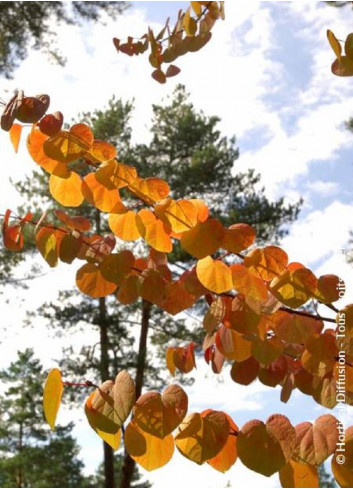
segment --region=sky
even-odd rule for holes
[[[58,46],[68,60],[65,68],[50,64],[44,54],[33,51],[16,72],[13,80],[2,80],[0,97],[8,99],[15,88],[23,88],[26,94],[50,93],[52,111],[61,110],[68,122],[80,112],[102,108],[113,94],[125,100],[134,100],[133,141],[148,143],[152,106],[171,94],[177,83],[185,84],[195,106],[209,115],[218,115],[221,119],[219,130],[228,136],[236,135],[240,156],[235,165],[234,173],[253,168],[261,174],[268,198],[277,199],[283,196],[286,202],[295,203],[302,197],[304,201],[298,220],[292,225],[282,243],[291,260],[301,262],[318,274],[334,273],[346,280],[347,292],[342,304],[353,302],[353,286],[352,269],[341,249],[348,249],[350,231],[353,227],[353,193],[351,185],[353,168],[353,135],[346,130],[344,123],[353,113],[351,98],[353,94],[353,79],[334,77],[329,70],[334,57],[326,38],[326,29],[330,29],[342,40],[351,30],[353,12],[350,8],[334,9],[321,2],[278,2],[226,1],[226,20],[215,26],[212,39],[204,49],[177,60],[182,72],[165,85],[158,85],[150,76],[151,69],[145,57],[130,58],[116,52],[112,43],[112,37],[140,36],[148,25],[158,31],[167,15],[175,19],[175,12],[188,2],[137,2],[120,18],[113,22],[107,19],[106,26],[56,27]],[[286,414],[293,424],[313,419],[326,411],[296,391],[286,406],[279,401],[279,391],[256,383],[243,388],[230,380],[228,371],[217,380],[199,364],[194,385],[186,388],[191,402],[189,412],[210,407],[227,411],[239,426],[253,418],[264,420],[272,413]],[[8,289],[4,306],[7,327],[0,350],[0,366],[5,367],[13,360],[18,348],[33,347],[47,369],[53,365],[53,359],[59,358],[61,346],[79,341],[79,332],[59,340],[52,335],[44,321],[38,321],[34,329],[21,327],[26,308],[34,310],[42,303],[44,289],[47,300],[55,299],[60,283],[74,283],[74,269],[63,266],[34,281],[29,290],[16,295]],[[196,487],[225,487],[228,482],[233,486],[252,483],[260,487],[279,487],[278,476],[267,478],[246,470],[239,460],[230,471],[223,475],[206,466],[198,467],[176,453],[168,466],[147,475],[154,487],[179,486],[181,472],[184,480]],[[15,156],[6,134],[0,133],[2,156],[0,209],[16,208],[22,201],[8,182],[9,177],[17,180],[35,170],[35,165],[26,154],[23,142],[19,154]],[[98,465],[101,455],[101,444],[80,413],[62,410],[58,421],[63,423],[77,417],[76,432],[89,473]],[[94,341],[95,332],[91,331],[85,339]]]

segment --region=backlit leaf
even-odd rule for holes
[[[51,369],[45,382],[43,396],[43,404],[44,414],[46,419],[52,430],[55,428],[55,423],[58,411],[60,406],[63,389],[63,385],[60,370],[56,369]]]
[[[13,124],[9,132],[10,138],[10,140],[14,148],[16,154],[18,151],[18,149],[21,137],[22,131],[23,126],[19,124],[15,123],[16,124]]]
[[[133,419],[126,428],[124,441],[126,449],[130,456],[140,465],[146,470],[151,471],[159,468],[167,464],[172,457],[174,452],[174,440],[171,434],[162,439],[141,430],[137,424],[135,419]]]
[[[196,269],[197,276],[201,284],[209,290],[218,294],[229,291],[233,288],[232,275],[230,268],[224,263],[218,260],[214,260],[209,256],[198,261]]]
[[[121,214],[110,214],[108,218],[108,223],[110,228],[115,235],[121,239],[125,241],[134,241],[140,238],[141,236],[136,222],[137,218],[137,213],[131,210],[126,211]]]
[[[315,488],[319,487],[319,481],[317,468],[313,466],[308,464],[303,463],[299,463],[291,459],[285,466],[280,469],[279,474],[280,481],[283,488]]]
[[[221,246],[224,234],[224,228],[218,220],[214,219],[210,219],[204,222],[201,222],[189,231],[183,233],[181,240],[181,246],[189,253],[199,259],[201,259],[216,252],[220,246]]]
[[[258,277],[249,271],[244,265],[240,264],[235,264],[230,267],[233,283],[234,288],[240,293],[244,294],[248,297],[261,301],[266,301],[268,295],[268,291],[266,285],[263,280]]]
[[[73,207],[77,207],[83,203],[84,197],[82,190],[82,181],[80,177],[76,172],[70,171],[68,174],[62,177],[54,174],[50,175],[49,186],[50,192],[53,197],[62,205],[66,207],[70,206]]]
[[[241,460],[248,468],[264,475],[268,477],[282,468],[288,463],[294,451],[296,440],[296,436],[294,428],[286,417],[279,414],[270,416],[267,420],[265,425],[261,420],[253,420],[246,423],[241,429],[237,439],[237,446],[238,454]]]
[[[250,246],[254,242],[255,238],[255,231],[253,227],[247,224],[238,223],[224,229],[224,234],[222,243],[221,247],[232,253],[238,253],[244,250]]]
[[[145,432],[162,439],[176,429],[183,420],[187,412],[188,406],[188,397],[182,388],[176,384],[172,384],[165,388],[162,394],[155,391],[148,392],[142,395],[136,402],[134,408],[134,419],[140,429]]]
[[[116,188],[110,189],[99,182],[95,172],[92,172],[84,177],[82,187],[82,192],[85,199],[91,204],[103,212],[119,213],[127,211],[121,200],[119,192]]]
[[[109,281],[104,278],[98,266],[92,263],[87,263],[78,270],[76,274],[76,284],[80,291],[89,296],[95,298],[104,297],[112,293],[116,290],[117,286],[115,282]]]
[[[84,124],[76,124],[71,127],[69,131],[61,131],[54,136],[44,141],[43,148],[45,154],[50,158],[66,164],[70,163],[83,156],[85,152],[89,151],[93,143],[93,135],[90,128]]]

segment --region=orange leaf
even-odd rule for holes
[[[50,158],[66,164],[70,163],[83,156],[85,152],[89,151],[93,143],[93,135],[91,130],[86,124],[75,124],[70,129],[70,131],[59,131],[56,135],[45,140],[43,147],[44,154]]]
[[[332,31],[328,30],[327,31],[327,36],[329,43],[339,61],[341,58],[342,48],[340,43],[337,39]]]
[[[310,270],[303,267],[301,268],[292,266],[292,268],[285,271],[273,279],[270,285],[270,290],[275,297],[281,302],[286,305],[293,308],[297,308],[305,303],[308,299],[314,295],[317,287],[317,280],[314,274]]]
[[[345,285],[344,281],[337,276],[332,274],[330,275],[324,275],[319,277],[317,284],[317,289],[315,292],[315,296],[321,303],[329,304],[338,300],[344,296],[345,290]]]
[[[128,250],[123,250],[118,253],[114,253],[105,257],[100,265],[100,271],[102,275],[107,281],[112,282],[119,286],[122,282],[129,274],[134,264],[135,260],[134,256],[132,252]]]
[[[306,342],[306,348],[301,357],[302,364],[304,368],[315,376],[324,377],[327,373],[332,372],[335,364],[335,359],[338,354],[338,348],[336,344],[336,340],[333,335],[324,333],[317,337],[313,337]]]
[[[167,182],[159,178],[153,177],[148,177],[150,178],[142,179],[138,178],[129,185],[129,190],[142,200],[149,204],[153,204],[158,202],[162,200],[168,196],[170,192],[170,188]]]
[[[27,149],[32,159],[46,171],[49,173],[57,173],[60,175],[69,174],[69,171],[64,164],[59,162],[54,159],[49,158],[44,152],[43,147],[44,142],[49,138],[44,134],[37,128],[34,125],[27,139]]]
[[[189,230],[197,224],[198,220],[198,209],[190,200],[179,200],[177,201],[170,199],[165,200],[155,206],[156,215],[162,220],[170,225],[171,229],[176,233],[181,233]]]
[[[194,349],[194,343],[191,342],[187,345],[183,347],[174,347],[173,361],[177,369],[184,373],[188,373],[194,368],[196,368]]]
[[[139,278],[135,275],[130,275],[119,287],[117,295],[117,299],[123,304],[130,304],[136,301],[139,297],[140,285]]]
[[[94,139],[93,143],[89,151],[84,154],[84,157],[93,163],[103,163],[108,162],[116,157],[117,152],[115,147],[105,141],[97,139]]]
[[[319,321],[313,318],[292,314],[282,311],[278,311],[275,316],[274,331],[279,338],[289,343],[304,343],[313,336],[320,333],[324,326],[322,321]]]
[[[200,465],[216,456],[222,449],[225,445],[228,439],[230,429],[230,425],[226,414],[220,411],[213,411],[211,410],[203,414],[195,413],[188,415],[178,428],[178,432],[175,438],[175,442],[178,449],[185,457]]]
[[[162,394],[155,391],[148,392],[142,395],[136,402],[134,408],[134,419],[140,429],[145,432],[162,439],[176,429],[183,420],[187,412],[188,406],[188,397],[182,388],[176,384],[172,384],[165,388]]]
[[[230,416],[226,414],[230,427],[230,432],[227,439],[226,443],[219,453],[213,458],[208,460],[207,463],[217,470],[224,473],[235,463],[238,455],[237,454],[236,442],[237,438],[237,433],[239,429]]]
[[[232,253],[238,253],[249,247],[254,241],[256,236],[255,231],[253,227],[247,224],[238,223],[230,226],[224,230],[224,235],[221,247]]]
[[[247,340],[240,334],[235,331],[228,328],[222,325],[218,330],[215,337],[215,341],[217,348],[227,359],[232,360],[236,360],[237,362],[241,362],[249,358],[251,355],[252,342]]]
[[[268,295],[268,291],[266,285],[263,280],[258,277],[249,271],[244,265],[239,264],[235,264],[230,266],[233,281],[233,285],[236,290],[241,293],[248,297],[261,301],[266,301]]]
[[[85,199],[91,204],[103,212],[119,213],[127,211],[121,200],[119,192],[116,188],[110,189],[99,182],[95,172],[92,172],[84,177],[82,187],[82,192]]]
[[[126,428],[124,440],[126,449],[130,456],[140,465],[146,470],[151,471],[159,468],[167,464],[172,457],[174,452],[174,440],[171,434],[162,439],[140,430],[134,418]]]
[[[67,176],[63,176],[63,177],[52,174],[49,181],[49,187],[51,195],[62,205],[68,207],[68,206],[77,207],[81,205],[84,199],[84,196],[82,190],[82,181],[80,177],[76,172],[70,171]]]
[[[19,124],[16,123],[12,125],[12,126],[9,133],[11,142],[14,148],[16,154],[18,151],[20,140],[23,126]]]
[[[262,249],[257,248],[249,252],[244,259],[244,265],[249,271],[254,273],[265,281],[270,281],[284,271],[288,264],[288,256],[282,249],[276,246],[268,246]]]
[[[3,239],[4,247],[12,251],[20,251],[23,247],[24,242],[24,238],[22,233],[22,229],[20,224],[9,226],[8,224],[11,213],[11,210],[7,209],[5,213],[2,230],[3,232]]]
[[[168,253],[172,251],[173,245],[170,236],[170,230],[169,226],[164,223],[154,215],[154,213],[147,209],[143,209],[138,212],[136,220],[136,224],[140,234],[147,244],[154,248],[155,250]]]
[[[319,487],[319,481],[317,468],[313,466],[308,464],[295,462],[294,460],[290,460],[285,466],[280,469],[279,474],[280,481],[283,488],[315,488]]]
[[[248,422],[242,427],[237,439],[237,447],[239,458],[249,469],[262,474],[268,477],[282,468],[290,460],[295,447],[296,440],[296,436],[294,428],[286,417],[279,414],[270,416],[267,420],[265,425],[261,420],[253,420]]]
[[[104,297],[112,293],[116,290],[117,286],[114,282],[106,280],[103,276],[98,266],[92,263],[87,263],[78,270],[76,274],[76,283],[81,292],[94,298]]]
[[[242,362],[234,362],[230,373],[233,381],[242,385],[248,385],[256,379],[259,371],[259,364],[257,360],[250,356],[248,359]]]
[[[189,253],[199,259],[201,259],[216,252],[221,245],[225,231],[223,226],[217,219],[210,219],[204,222],[201,222],[187,232],[184,232],[181,238],[181,246]]]
[[[60,369],[59,371],[57,368],[50,370],[44,386],[43,399],[43,404],[44,414],[46,419],[52,430],[54,430],[55,426],[55,422],[60,405],[63,390],[63,386]]]
[[[85,409],[88,420],[93,429],[102,431],[102,432],[115,435],[122,426],[130,414],[135,400],[135,385],[129,374],[123,370],[116,377],[114,382],[109,380],[100,385],[89,397],[86,402]]]
[[[224,263],[218,260],[214,260],[209,256],[198,261],[196,269],[197,276],[202,285],[211,291],[220,294],[228,291],[233,288],[232,278],[232,274],[230,268]]]
[[[344,461],[343,463],[341,446],[339,444],[332,459],[332,471],[334,476],[336,480],[340,486],[345,488],[349,488],[353,486],[353,426],[349,426],[345,431],[344,444]],[[341,441],[341,435],[340,437],[340,443]]]
[[[106,187],[110,189],[117,188],[122,188],[132,184],[137,177],[137,173],[135,168],[118,162],[115,159],[101,166],[96,172],[96,177],[99,182]]]
[[[125,241],[135,241],[141,237],[136,221],[137,221],[137,215],[133,210],[129,210],[121,214],[110,214],[108,218],[108,223],[110,228],[116,236]]]

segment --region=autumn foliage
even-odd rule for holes
[[[209,306],[202,322],[205,332],[203,345],[190,344],[166,348],[166,365],[172,375],[178,370],[187,374],[196,366],[195,349],[202,348],[205,360],[217,375],[226,363],[231,362],[230,375],[234,382],[247,386],[256,379],[270,387],[281,386],[280,399],[287,403],[294,389],[298,389],[326,408],[332,409],[337,403],[337,379],[339,374],[340,354],[344,351],[346,379],[345,403],[353,405],[353,304],[340,311],[332,304],[344,294],[344,283],[335,275],[317,276],[303,264],[289,261],[285,250],[277,246],[257,247],[255,229],[246,223],[235,223],[228,228],[212,216],[212,209],[199,199],[173,199],[173,189],[159,177],[141,178],[135,169],[118,160],[115,148],[106,142],[96,139],[87,124],[77,124],[62,130],[63,117],[61,113],[46,114],[38,109],[37,96],[11,99],[2,118],[2,129],[8,130],[16,151],[23,131],[20,122],[24,113],[32,125],[26,141],[28,151],[35,163],[48,173],[50,193],[57,202],[66,207],[78,207],[85,201],[107,215],[111,234],[105,236],[91,233],[89,219],[59,210],[55,211],[56,225],[45,215],[37,222],[30,213],[10,224],[11,212],[6,210],[3,226],[4,247],[19,252],[23,246],[23,227],[35,225],[35,239],[38,250],[50,267],[80,259],[83,263],[76,273],[76,284],[82,293],[96,299],[114,294],[122,304],[131,304],[141,298],[174,315],[186,310],[203,297]],[[228,470],[239,458],[249,469],[268,476],[278,472],[283,487],[318,487],[317,467],[331,456],[333,473],[341,487],[350,487],[353,482],[353,426],[345,430],[346,456],[344,464],[337,464],[335,452],[343,428],[332,414],[321,415],[314,423],[304,422],[294,427],[284,415],[274,414],[266,420],[250,420],[241,429],[227,413],[210,409],[199,413],[188,413],[188,397],[180,385],[171,384],[161,392],[146,392],[136,400],[134,383],[127,371],[121,371],[116,378],[94,387],[85,404],[85,412],[91,428],[116,450],[122,438],[126,449],[133,459],[147,470],[158,469],[172,458],[175,447],[188,459],[198,464],[207,463],[221,472]],[[44,392],[44,410],[48,423],[54,428],[64,383],[57,368],[49,373]],[[177,242],[189,255],[193,265],[176,276],[168,262],[168,256]],[[170,35],[169,53],[181,49],[182,40],[176,41],[178,30],[182,25],[189,38],[197,32],[188,12],[179,18],[177,26]],[[216,2],[190,2],[199,18],[205,5],[209,16],[223,14]],[[337,317],[323,317],[302,308],[310,302],[326,305]],[[143,256],[135,256],[129,249],[122,249],[124,242],[144,241],[148,252]],[[152,45],[152,58],[158,72],[168,56],[154,48],[151,35],[143,41]],[[116,41],[117,48],[128,54],[138,54],[143,47],[130,41],[125,46]],[[79,159],[90,170],[83,178],[73,164]],[[338,334],[343,317],[346,329],[344,339]],[[330,33],[329,38],[339,59],[335,38]],[[27,99],[34,101],[30,110]],[[120,251],[114,251],[118,242]]]

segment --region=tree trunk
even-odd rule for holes
[[[151,304],[144,300],[142,302],[142,313],[139,345],[135,383],[136,389],[136,400],[140,397],[142,391],[144,376],[146,362],[147,342],[150,314],[151,308]],[[120,488],[127,488],[131,487],[131,484],[133,473],[135,466],[135,462],[125,450],[124,460],[122,466],[122,470],[120,484]]]
[[[103,382],[109,379],[110,375],[109,368],[109,347],[108,330],[107,315],[106,298],[104,297],[99,298],[99,319],[100,341],[100,367],[101,381]],[[115,488],[114,457],[114,451],[107,443],[103,442],[103,455],[104,453],[103,462],[104,466],[105,488]],[[95,215],[95,223],[96,231],[99,235],[101,232],[101,213],[98,209]]]
[[[99,317],[100,339],[100,350],[101,354],[100,359],[101,381],[103,382],[109,379],[109,343],[108,336],[107,317],[106,298],[99,298]],[[111,446],[104,442],[103,441],[104,462],[105,488],[115,488],[114,461],[114,452]]]
[[[18,487],[21,488],[23,487],[23,480],[22,465],[22,461],[23,441],[23,426],[21,421],[19,424],[19,458],[18,477]]]

